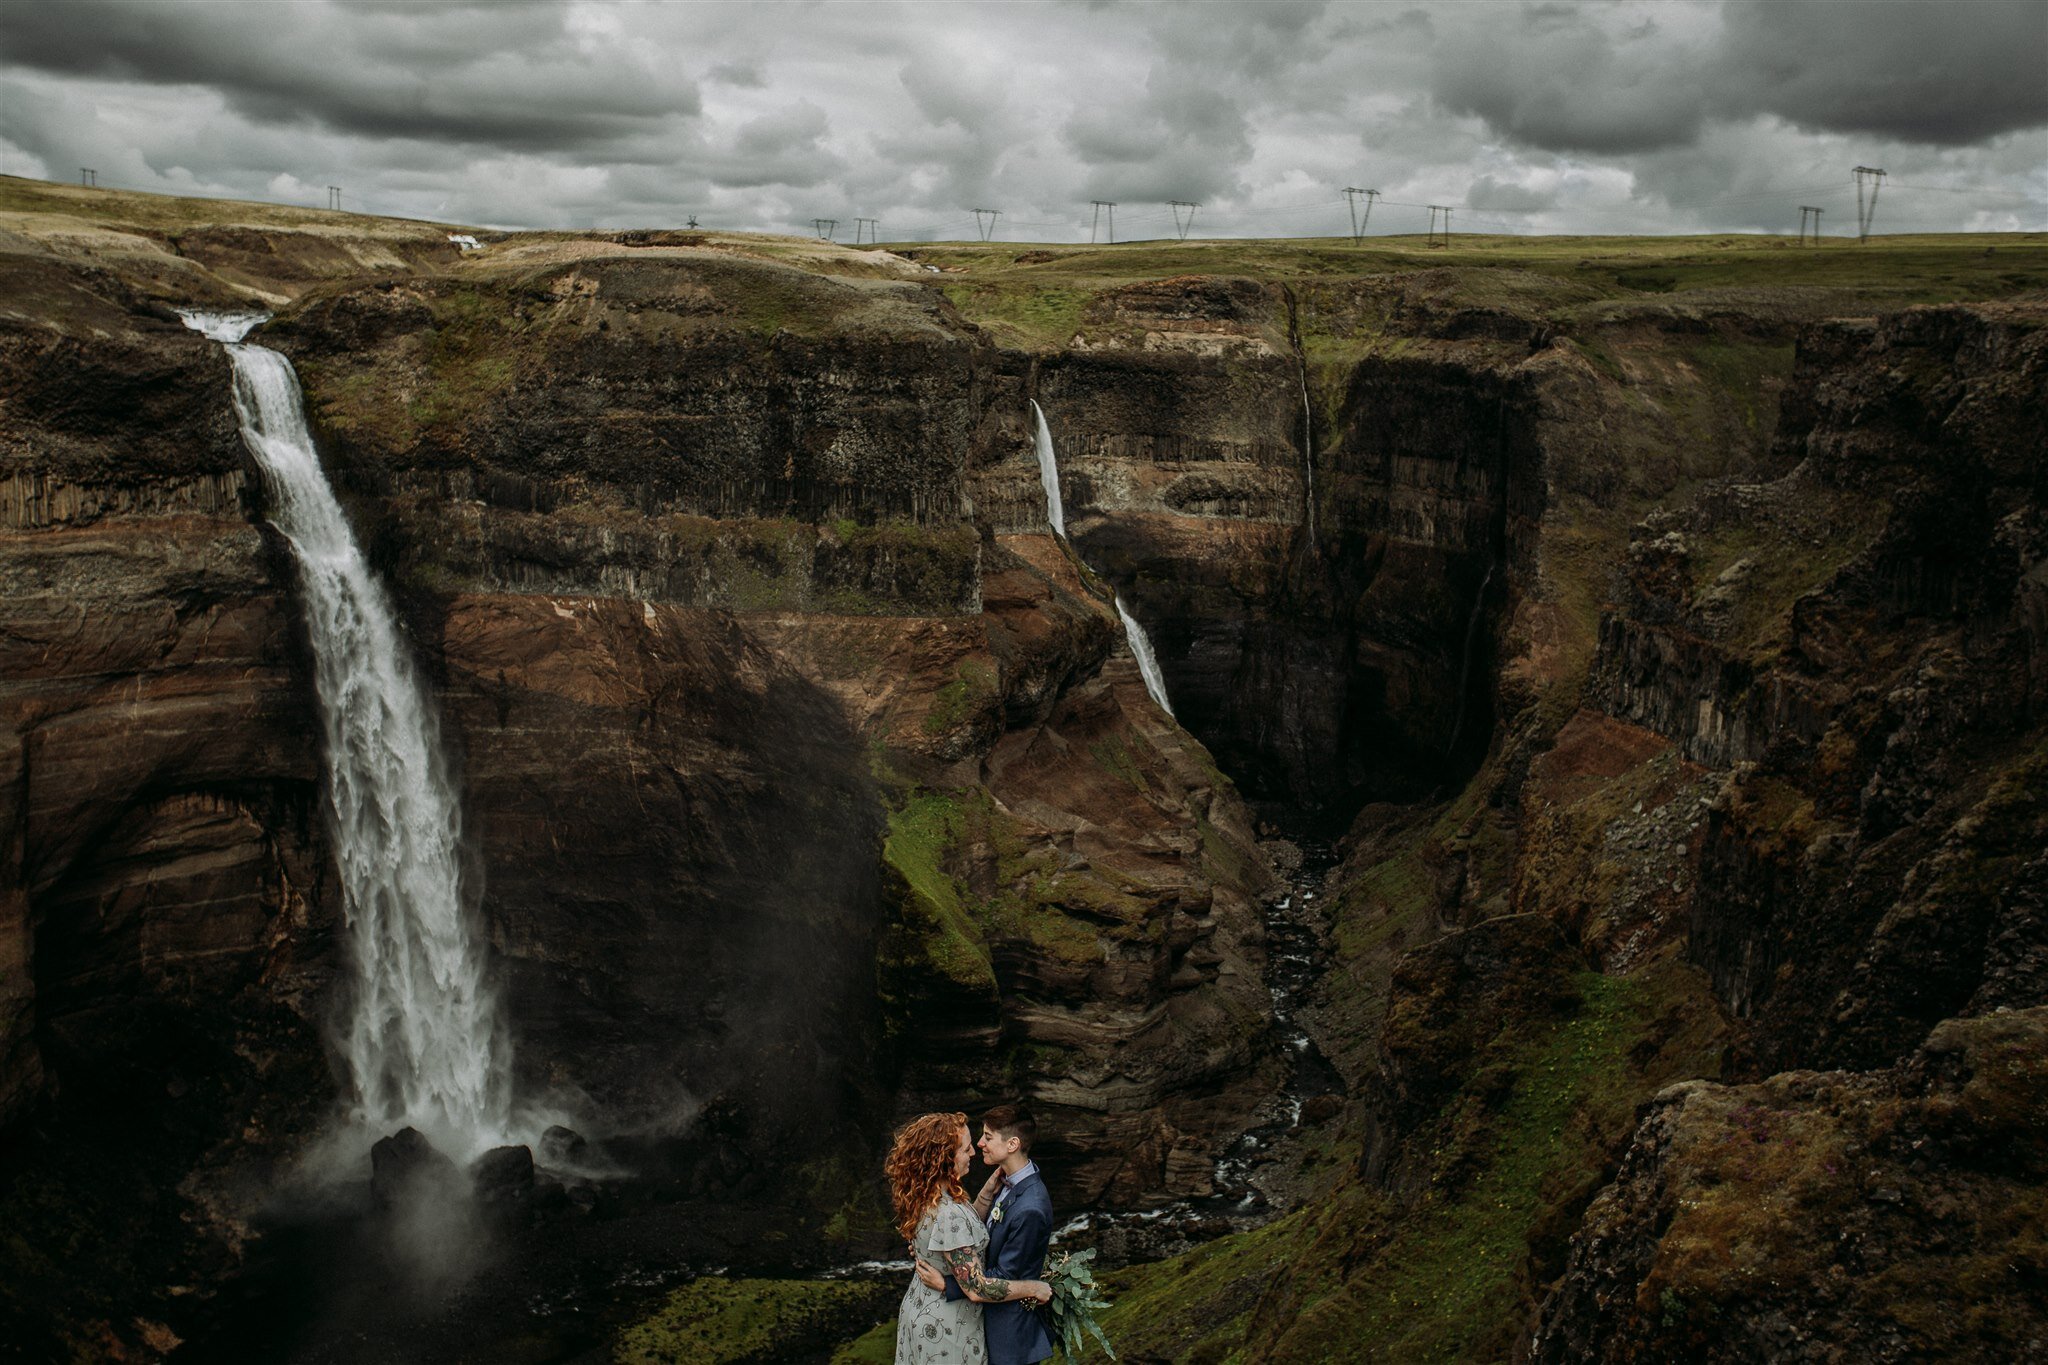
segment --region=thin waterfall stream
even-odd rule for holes
[[[1305,365],[1301,381],[1304,414],[1303,445],[1305,484],[1305,520],[1309,545],[1313,547],[1316,533],[1313,453],[1314,449],[1312,408]]]
[[[1040,407],[1034,399],[1031,404],[1035,417],[1035,447],[1046,504],[1048,521],[1055,535],[1064,541],[1066,534],[1056,455],[1048,423]],[[1169,716],[1174,715],[1160,669],[1148,635],[1122,602],[1120,594],[1113,594],[1114,604],[1149,696]]]
[[[340,1041],[351,1075],[350,1126],[374,1136],[412,1125],[460,1161],[504,1141],[511,1125],[509,1051],[486,976],[486,949],[466,894],[460,859],[461,813],[435,710],[400,631],[388,595],[370,570],[317,460],[295,371],[284,354],[243,340],[266,315],[187,313],[186,324],[225,346],[234,368],[233,397],[242,435],[270,490],[270,520],[291,546],[314,664],[316,692],[326,751],[325,796],[341,879],[355,971],[353,1009]]]

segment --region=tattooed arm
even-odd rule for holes
[[[988,1277],[983,1270],[978,1249],[969,1247],[940,1252],[940,1261],[945,1270],[954,1276],[968,1298],[984,1303],[996,1303],[1020,1300],[1047,1301],[1050,1297],[1050,1288],[1043,1281],[1022,1279],[1010,1280]]]

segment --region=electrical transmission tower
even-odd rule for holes
[[[836,232],[837,220],[826,218],[814,218],[814,227],[817,237],[822,240],[831,240],[834,232]]]
[[[1369,219],[1373,202],[1381,193],[1375,189],[1362,189],[1354,187],[1346,187],[1343,192],[1347,198],[1351,213],[1352,229],[1352,238],[1355,243],[1361,240]],[[1357,200],[1360,195],[1365,196],[1366,200],[1363,217],[1359,214]]]
[[[1448,248],[1450,241],[1452,206],[1430,205],[1431,221],[1426,246],[1432,248]],[[1438,227],[1439,215],[1441,215],[1441,232]]]
[[[1195,210],[1201,205],[1188,201],[1169,201],[1173,214],[1179,240],[1184,242],[1192,225]],[[1182,210],[1186,210],[1186,222],[1182,222]]]
[[[997,219],[1002,215],[1000,210],[988,208],[977,208],[972,210],[976,220],[977,230],[983,242],[992,241]]]
[[[699,221],[696,215],[692,214],[687,217],[686,224],[687,229],[696,230],[699,226]]]
[[[327,204],[328,209],[338,211],[342,209],[342,192],[339,186],[327,186],[328,199]]]
[[[97,172],[95,168],[80,167],[81,187],[97,187]]]
[[[856,237],[855,246],[862,243],[864,230],[869,244],[878,244],[878,232],[879,220],[875,218],[856,217]]]
[[[1859,243],[1866,244],[1875,211],[1879,191],[1886,174],[1884,169],[1859,166],[1854,168],[1858,200],[1858,229]],[[1864,193],[1866,184],[1870,187],[1867,207]]]
[[[1114,210],[1116,203],[1112,201],[1091,200],[1094,210],[1094,218],[1091,224],[1091,243],[1097,242],[1097,229],[1101,222],[1104,210],[1108,209],[1108,242],[1113,245],[1115,241],[1114,228]]]
[[[1820,221],[1823,209],[1815,206],[1801,206],[1801,217],[1799,243],[1802,247],[1809,242],[1808,223],[1811,222],[1811,243],[1817,247],[1820,243]]]

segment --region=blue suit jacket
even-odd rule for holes
[[[1042,1279],[1052,1228],[1052,1208],[1043,1180],[1035,1172],[1011,1188],[1002,1203],[1002,1217],[989,1225],[990,1238],[985,1253],[985,1274],[996,1279]],[[1013,1302],[984,1306],[983,1324],[989,1365],[1029,1365],[1052,1356],[1053,1347],[1042,1309]],[[964,1297],[950,1276],[944,1293],[949,1300]]]

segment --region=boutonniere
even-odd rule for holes
[[[993,1209],[990,1216],[990,1222],[995,1224],[1003,1220],[1003,1209],[1001,1205],[996,1205]]]

